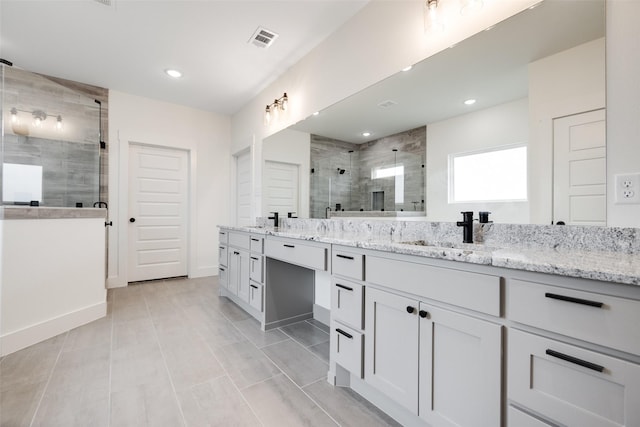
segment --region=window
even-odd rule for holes
[[[400,204],[404,203],[404,165],[396,165],[398,166],[375,168],[371,169],[371,176],[372,180],[382,178],[395,177],[395,203]]]
[[[502,147],[487,151],[449,155],[449,203],[470,202],[523,201],[527,200],[527,148],[523,145]]]
[[[27,165],[21,164],[3,163],[2,184],[3,198],[3,202],[30,202],[31,200],[42,202],[42,166]]]

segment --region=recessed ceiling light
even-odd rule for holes
[[[474,99],[469,99],[463,102],[465,103],[463,104],[468,105],[472,105],[476,103],[476,100]]]
[[[412,69],[412,65],[410,65],[406,67],[401,70],[401,71],[406,72]]]
[[[371,133],[369,132],[363,132],[362,135],[363,137],[367,137],[371,136]]]
[[[165,73],[171,77],[175,78],[179,78],[182,77],[182,73],[180,71],[173,69],[167,69],[166,68]]]

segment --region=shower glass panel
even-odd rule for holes
[[[99,107],[93,99],[61,85],[41,75],[2,65],[1,107],[2,115],[2,153],[0,165],[1,197],[3,205],[26,204],[37,201],[40,206],[57,207],[90,207],[99,199],[100,161]]]

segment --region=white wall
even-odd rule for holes
[[[535,4],[537,0],[509,0],[485,2],[485,6],[477,15],[463,16],[454,10],[447,31],[441,34],[424,33],[423,3],[419,1],[399,1],[372,1],[350,20],[269,86],[258,96],[232,117],[232,153],[238,152],[253,144],[252,149],[261,154],[262,139],[268,136],[381,80],[394,74],[407,65],[416,63]],[[285,91],[289,98],[289,110],[270,126],[264,126],[263,117],[265,106]],[[255,170],[256,189],[261,188],[261,171]],[[255,206],[261,207],[260,195],[254,197]]]
[[[529,202],[460,203],[448,204],[448,159],[450,154],[469,152],[495,147],[528,142],[528,102],[526,98],[427,125],[426,190],[427,219],[431,221],[454,221],[461,220],[460,211],[491,211],[491,220],[502,223],[529,223]]]
[[[640,57],[638,45],[640,38],[640,0],[607,0],[607,38],[606,42],[607,56],[606,62],[607,70],[607,225],[615,226],[640,227],[640,205],[618,205],[614,203],[614,190],[615,174],[640,172]]]
[[[534,62],[529,65],[529,100],[530,124],[529,167],[536,178],[529,181],[529,197],[531,209],[531,223],[550,224],[552,220],[553,176],[553,119],[581,112],[589,111],[605,107],[605,39],[601,38]]]
[[[310,161],[310,134],[289,129],[285,129],[265,139],[262,147],[263,161],[275,161],[299,165],[299,210],[296,215],[300,218],[309,218]],[[269,216],[263,199],[261,216]],[[264,194],[264,187],[262,191]]]
[[[109,216],[113,223],[109,235],[109,263],[107,283],[109,287],[123,286],[127,285],[128,175],[128,148],[130,143],[139,143],[188,150],[190,154],[190,186],[189,277],[217,275],[218,241],[217,225],[229,224],[230,176],[231,153],[230,148],[230,119],[226,116],[110,90],[109,99]]]

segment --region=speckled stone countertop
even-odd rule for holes
[[[453,223],[419,221],[372,221],[343,219],[319,220],[297,219],[282,219],[280,227],[274,228],[264,219],[259,219],[256,227],[222,227],[232,230],[341,245],[396,253],[537,272],[634,285],[640,285],[640,229],[628,228],[491,224],[474,224],[474,244],[462,244],[462,231]]]
[[[11,206],[0,206],[0,219],[5,220],[30,219],[59,219],[82,218],[106,218],[107,210],[103,208],[74,208],[52,207]]]

